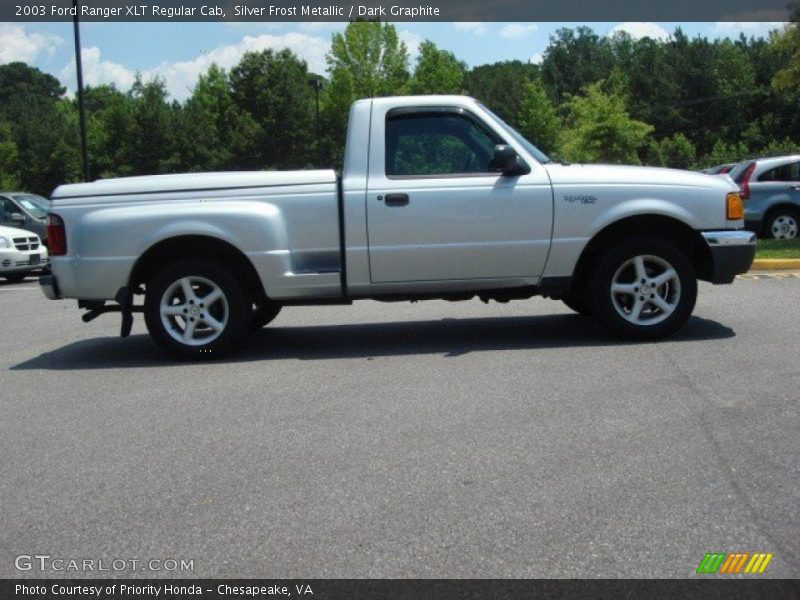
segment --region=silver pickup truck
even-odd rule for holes
[[[367,99],[351,107],[343,171],[243,172],[132,177],[61,186],[53,192],[48,234],[53,272],[39,281],[48,299],[76,298],[86,321],[111,310],[122,314],[122,337],[130,333],[133,313],[143,312],[150,335],[160,347],[183,356],[217,356],[234,348],[248,330],[268,324],[285,305],[349,304],[358,299],[401,301],[426,299],[506,301],[539,295],[561,300],[578,312],[595,316],[615,337],[644,340],[665,337],[683,326],[694,309],[698,279],[727,284],[751,266],[755,250],[754,235],[743,230],[743,208],[738,188],[729,181],[691,172],[637,167],[558,164],[476,100],[459,95]]]

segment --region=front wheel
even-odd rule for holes
[[[148,285],[145,302],[145,320],[150,335],[161,348],[175,355],[192,358],[212,358],[229,352],[244,336],[251,320],[251,306],[241,282],[216,263],[187,260],[174,263],[158,273]]]
[[[592,278],[590,298],[593,314],[612,334],[623,339],[640,340],[658,339],[671,335],[684,325],[692,313],[697,298],[697,281],[693,267],[685,252],[667,241],[642,239],[635,239],[611,249],[600,260]]]
[[[8,282],[13,283],[18,283],[23,281],[28,275],[28,273],[13,273],[4,275],[4,277]]]

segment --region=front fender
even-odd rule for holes
[[[701,228],[695,216],[686,208],[673,202],[655,198],[640,198],[624,201],[595,216],[587,230],[589,240],[608,226],[614,223],[630,217],[648,215],[669,217],[682,222],[694,230]]]

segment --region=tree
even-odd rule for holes
[[[681,133],[678,133],[673,136],[665,138],[659,141],[652,140],[648,149],[648,164],[655,166],[659,166],[683,169],[687,169],[693,167],[696,162],[696,149],[689,139]]]
[[[176,170],[174,149],[176,112],[178,108],[168,103],[165,83],[160,77],[145,83],[138,75],[129,93],[131,104],[131,113],[121,155],[124,163],[120,169],[125,174],[134,175],[157,174]]]
[[[11,136],[11,128],[7,123],[0,121],[0,190],[10,190],[17,189],[19,185],[18,168],[18,154],[16,145]]]
[[[793,99],[800,99],[800,25],[797,21],[797,12],[794,17],[795,22],[790,24],[781,32],[775,33],[770,42],[776,50],[789,56],[788,63],[774,75],[772,82],[774,90]],[[795,7],[795,11],[800,10]]]
[[[476,98],[490,108],[503,119],[514,124],[520,112],[523,101],[527,94],[526,85],[538,77],[538,70],[536,66],[518,61],[507,61],[478,66],[467,72],[464,82],[467,94]]]
[[[351,78],[353,91],[358,98],[392,95],[403,89],[409,77],[408,70],[408,55],[405,43],[400,41],[393,25],[386,23],[358,21],[349,23],[344,33],[333,33],[331,50],[326,59],[330,76],[335,77],[337,72],[346,70]]]
[[[627,112],[623,98],[618,95],[607,94],[602,91],[602,81],[585,87],[583,95],[571,97],[566,104],[567,114],[566,122],[567,128],[562,134],[559,147],[560,153],[564,158],[573,162],[600,162],[639,164],[638,150],[642,147],[653,128],[648,124],[631,118]]]
[[[333,33],[331,50],[326,57],[330,81],[323,97],[323,123],[326,134],[322,141],[324,152],[330,160],[337,164],[341,162],[344,147],[347,118],[350,105],[357,99],[401,94],[405,91],[409,77],[407,47],[399,40],[394,25],[370,21],[356,21],[348,24],[344,33]]]
[[[181,158],[181,169],[189,171],[227,170],[241,168],[260,153],[256,141],[260,136],[260,130],[249,112],[239,110],[233,102],[230,80],[224,69],[213,63],[208,71],[200,76],[191,96],[186,102],[180,118],[178,147]]]
[[[545,52],[541,68],[543,82],[552,99],[559,102],[566,96],[577,94],[588,85],[608,77],[615,62],[609,39],[599,36],[586,26],[575,29],[561,28],[550,39],[550,44]]]
[[[130,172],[130,168],[126,167],[122,151],[126,145],[132,116],[132,99],[112,85],[102,85],[94,87],[87,87],[84,91],[84,99],[87,121],[87,140],[90,178],[118,176]]]
[[[551,152],[555,151],[560,130],[560,120],[542,85],[537,79],[526,84],[525,89],[526,93],[522,100],[517,120],[521,132],[526,138],[546,152]]]
[[[0,66],[0,107],[7,107],[28,97],[34,97],[55,100],[63,96],[66,90],[56,78],[22,62],[13,62]]]
[[[310,76],[306,63],[287,49],[276,51],[268,49],[258,52],[247,52],[230,73],[231,98],[235,108],[248,114],[252,121],[237,121],[233,131],[248,132],[255,137],[252,156],[239,155],[237,161],[241,167],[279,169],[307,167],[312,161],[315,138],[314,93],[309,82]]]
[[[434,43],[427,40],[420,45],[420,52],[415,70],[407,88],[411,94],[458,94],[462,92],[466,68],[466,64],[462,61],[457,60],[453,53],[438,48]]]
[[[748,150],[746,145],[742,143],[727,143],[722,140],[717,140],[711,151],[700,160],[697,166],[702,167],[709,167],[729,163],[738,162],[748,157]]]

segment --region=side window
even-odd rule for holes
[[[0,221],[10,221],[10,214],[14,211],[14,207],[10,200],[6,198],[0,197]]]
[[[386,176],[410,176],[443,175],[496,172],[491,163],[495,145],[504,142],[482,125],[468,116],[453,112],[420,111],[411,113],[403,112],[395,115],[389,114],[386,123]]]
[[[800,162],[794,162],[774,168],[762,174],[759,178],[759,182],[795,182],[800,181]]]

